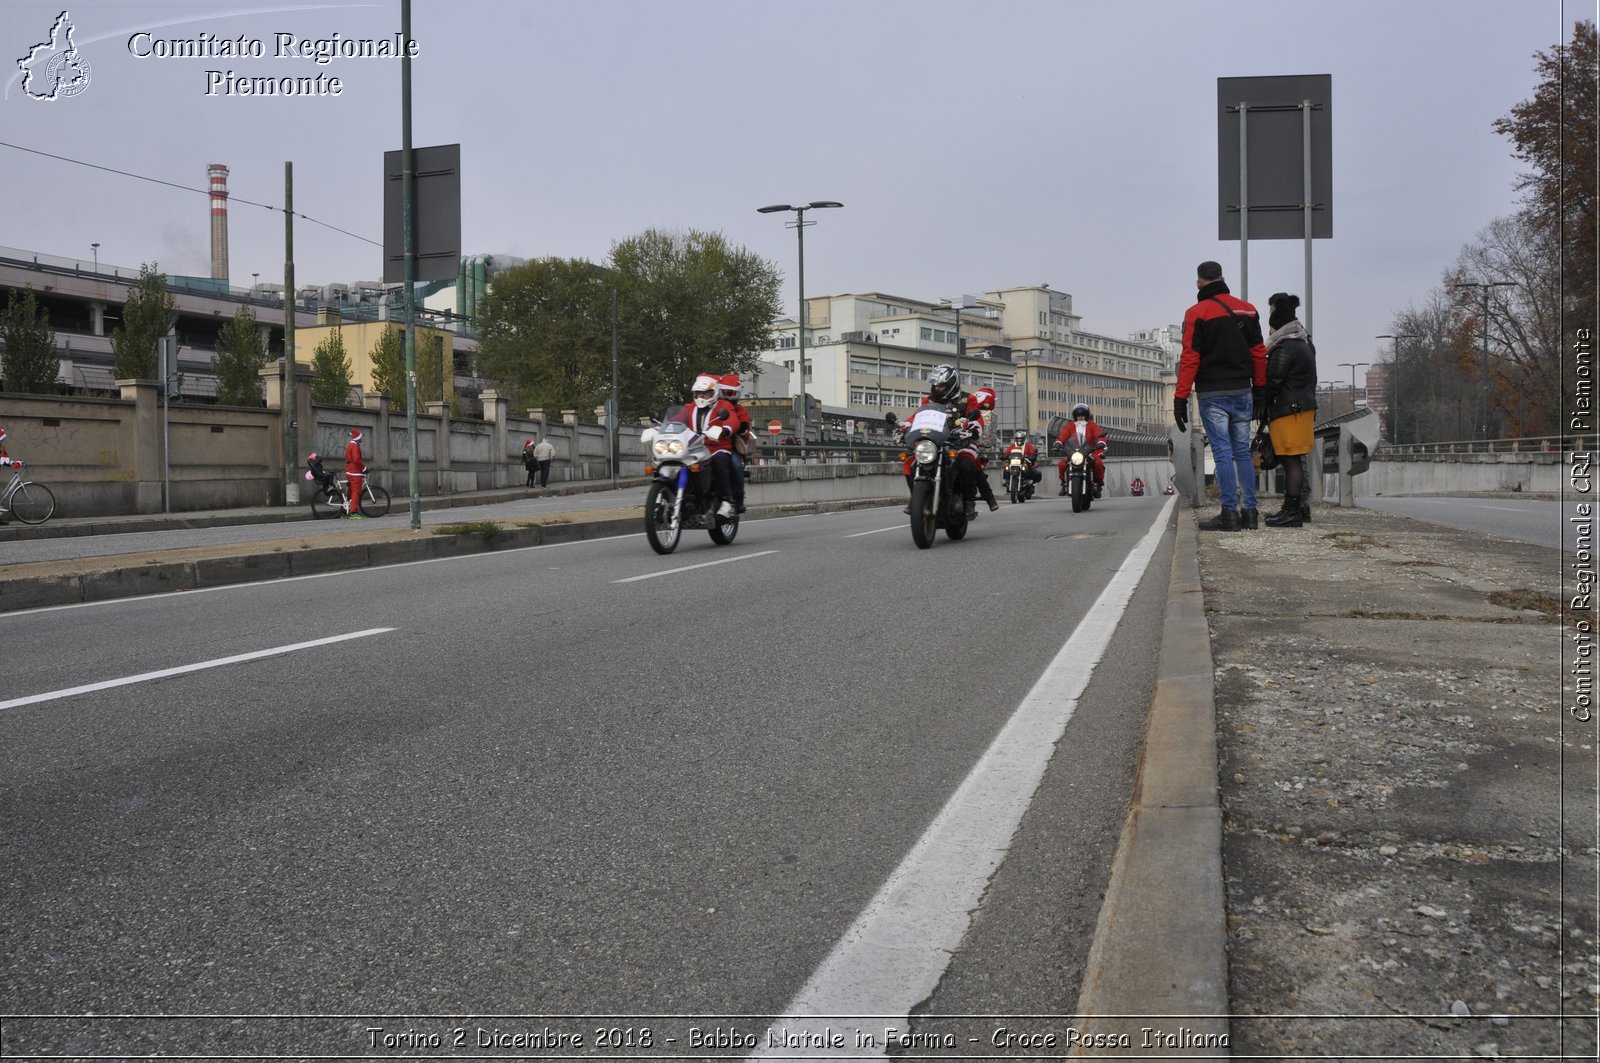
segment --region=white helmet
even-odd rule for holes
[[[702,409],[707,408],[715,403],[721,383],[717,377],[702,373],[695,378],[692,386],[693,402]]]

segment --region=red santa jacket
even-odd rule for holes
[[[725,399],[719,399],[703,409],[691,401],[685,404],[674,419],[690,427],[693,431],[706,435],[708,448],[713,454],[733,451],[733,436],[740,430],[739,420],[735,407]],[[714,439],[708,431],[713,428],[721,428]]]
[[[346,446],[344,458],[345,471],[347,475],[365,475],[366,467],[360,443],[352,439]]]
[[[1057,442],[1069,448],[1075,448],[1077,444],[1077,432],[1079,422],[1073,421],[1065,425],[1057,438]],[[1091,419],[1084,423],[1084,442],[1088,447],[1093,448],[1094,444],[1105,438],[1104,434],[1096,422]]]

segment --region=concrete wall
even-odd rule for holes
[[[154,381],[120,381],[121,399],[0,395],[0,424],[8,430],[7,451],[27,463],[27,475],[53,488],[59,517],[74,517],[163,512],[168,482],[171,498],[165,507],[175,512],[283,504],[285,480],[302,477],[304,456],[317,451],[330,471],[340,472],[351,428],[362,430],[364,451],[374,482],[397,494],[408,490],[410,456],[406,410],[392,408],[386,395],[366,394],[361,406],[321,406],[310,403],[310,371],[300,364],[296,376],[296,468],[284,471],[283,364],[281,360],[261,374],[266,380],[267,408],[243,408],[176,402],[164,407]],[[419,488],[424,494],[461,493],[523,484],[520,458],[523,438],[548,438],[556,449],[550,481],[591,480],[610,476],[610,434],[597,423],[580,423],[574,410],[551,422],[538,410],[528,417],[508,417],[503,398],[485,392],[485,419],[453,419],[438,402],[417,415],[416,442]],[[638,425],[620,430],[621,475],[640,476],[643,465]]]
[[[1562,453],[1532,452],[1417,456],[1386,456],[1379,452],[1366,471],[1353,477],[1355,497],[1386,495],[1441,495],[1512,491],[1555,494],[1562,490],[1568,465]]]

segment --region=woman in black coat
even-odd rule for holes
[[[1297,318],[1298,296],[1279,292],[1268,299],[1270,305],[1266,391],[1264,413],[1275,453],[1284,466],[1286,495],[1282,509],[1265,519],[1270,527],[1300,527],[1311,516],[1300,503],[1306,476],[1305,461],[1312,449],[1318,375],[1314,348],[1308,332]]]

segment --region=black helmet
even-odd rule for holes
[[[929,372],[929,395],[935,402],[946,403],[953,401],[960,393],[960,383],[958,371],[951,365],[941,364]]]
[[[1081,415],[1089,420],[1093,420],[1092,414],[1088,405],[1085,403],[1080,402],[1073,407],[1071,413],[1072,419],[1075,420]]]

